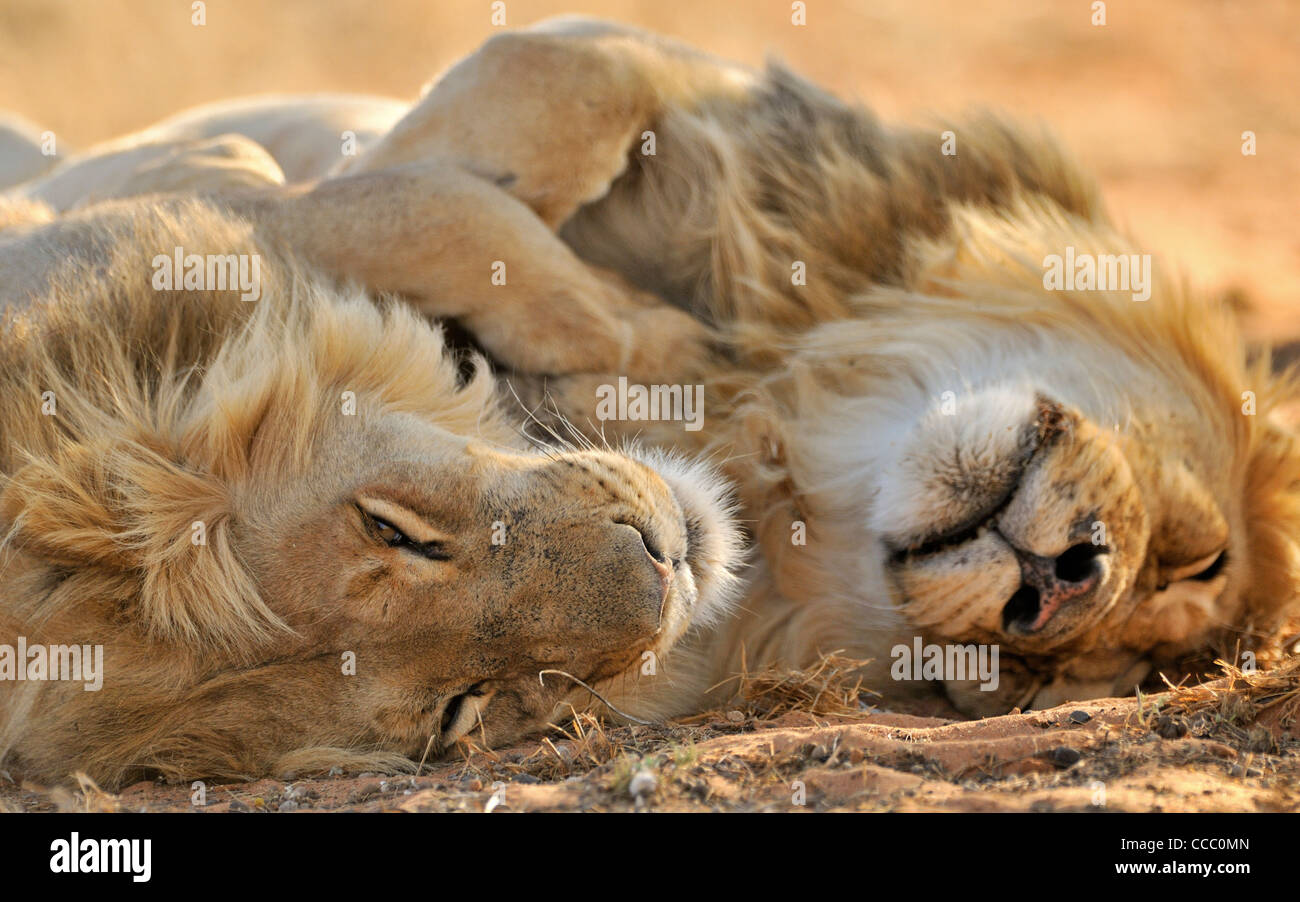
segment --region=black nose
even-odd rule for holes
[[[1101,580],[1102,570],[1100,558],[1110,550],[1104,545],[1083,543],[1072,546],[1056,558],[1040,556],[1013,547],[1021,568],[1021,586],[1012,596],[1004,608],[1002,616],[1004,630],[1011,634],[1029,636],[1041,631],[1065,603],[1092,592]]]

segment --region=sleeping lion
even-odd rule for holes
[[[0,760],[29,780],[59,780],[78,770],[110,788],[153,774],[175,779],[276,775],[341,766],[407,769],[469,735],[490,747],[536,730],[592,698],[574,682],[604,688],[611,701],[646,671],[671,680],[670,649],[689,631],[719,618],[726,608],[739,549],[722,480],[710,469],[661,452],[530,449],[481,361],[457,359],[444,346],[441,332],[404,305],[383,304],[318,272],[264,230],[265,223],[211,203],[154,199],[102,204],[60,219],[36,206],[0,206],[0,434]],[[230,284],[189,283],[195,260],[199,279],[224,271]]]

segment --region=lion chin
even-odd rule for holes
[[[717,620],[727,608],[739,546],[724,482],[709,468],[658,452],[527,446],[497,403],[494,381],[479,360],[467,367],[444,349],[440,332],[412,311],[334,286],[250,239],[244,225],[196,201],[110,205],[89,215],[96,241],[71,254],[50,255],[85,218],[14,233],[0,249],[0,271],[42,272],[45,288],[25,299],[8,297],[7,327],[0,339],[1,474],[0,648],[100,649],[99,691],[17,661],[25,679],[0,680],[0,748],[5,766],[34,780],[58,780],[80,770],[109,788],[149,774],[175,779],[255,776],[350,765],[406,768],[470,735],[491,746],[543,728],[574,687],[567,679],[538,676],[553,669],[593,685],[632,684],[645,705],[673,692],[673,647],[693,625]],[[239,291],[155,291],[146,265],[158,247],[260,255],[263,284],[257,303],[242,302]],[[654,688],[640,670],[645,654],[658,656]]]

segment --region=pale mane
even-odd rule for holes
[[[1217,638],[1220,654],[1231,655],[1238,636],[1274,639],[1288,617],[1300,546],[1300,464],[1290,431],[1279,422],[1278,409],[1300,393],[1297,373],[1276,374],[1266,352],[1243,358],[1238,320],[1227,306],[1190,288],[1156,257],[1152,299],[1135,303],[1129,291],[1043,291],[1043,258],[1072,244],[1080,253],[1137,253],[1142,246],[1104,222],[1088,221],[1041,201],[1018,199],[1004,209],[958,206],[943,237],[912,240],[907,284],[878,286],[847,299],[859,319],[830,321],[797,338],[778,341],[788,365],[750,381],[733,399],[732,432],[713,441],[728,453],[766,552],[768,572],[758,574],[750,597],[761,597],[776,586],[796,597],[840,598],[848,609],[870,575],[838,572],[851,553],[835,543],[879,506],[865,489],[879,470],[878,449],[896,435],[868,435],[853,427],[866,419],[905,424],[936,399],[938,386],[962,387],[952,361],[980,359],[1009,346],[1053,342],[1053,334],[1084,337],[1087,359],[1061,362],[1088,371],[1086,388],[1117,425],[1131,416],[1133,378],[1140,374],[1163,394],[1140,399],[1145,403],[1193,410],[1209,459],[1223,461],[1228,482],[1241,485],[1251,564],[1239,611],[1220,611],[1225,628]],[[780,624],[782,655],[797,659],[824,649],[846,625],[833,606],[821,611],[799,610],[800,627]],[[788,554],[790,522],[809,519],[803,507],[811,499],[822,516],[803,554]],[[894,612],[886,606],[862,621],[867,627],[889,627]],[[1145,439],[1160,449],[1158,431]],[[1255,403],[1254,415],[1243,415],[1248,401]],[[887,597],[889,588],[880,584],[876,596]]]
[[[338,415],[343,392],[354,392],[359,417],[376,408],[413,413],[458,433],[513,440],[493,400],[493,380],[478,361],[465,380],[437,330],[400,304],[375,305],[359,288],[340,288],[254,241],[248,226],[194,202],[175,202],[149,210],[127,206],[89,241],[77,242],[79,222],[72,216],[59,238],[86,251],[52,268],[45,291],[33,299],[10,299],[0,339],[0,491],[0,513],[11,525],[0,555],[32,550],[53,561],[93,561],[100,566],[77,574],[81,597],[136,599],[145,628],[155,637],[240,651],[284,626],[264,604],[229,536],[233,494],[254,469],[291,476],[307,464],[314,435]],[[261,254],[262,299],[242,302],[238,291],[155,291],[150,260],[177,247],[196,254]],[[68,603],[68,593],[48,591],[45,574],[31,570],[13,576],[34,584],[7,594],[23,608],[0,613],[29,622],[51,616],[48,605]],[[0,244],[0,265],[50,265],[46,249],[18,235],[20,254]],[[186,553],[194,520],[204,521],[210,553],[197,559]],[[56,405],[53,416],[41,412],[48,399]]]

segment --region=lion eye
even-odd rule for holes
[[[1211,563],[1202,570],[1186,578],[1200,581],[1210,581],[1217,577],[1222,571],[1227,559],[1227,551],[1225,550],[1217,554]]]
[[[1206,582],[1212,581],[1221,574],[1227,560],[1227,549],[1205,557],[1191,563],[1174,569],[1165,574],[1161,582],[1161,588],[1173,583],[1188,580]]]
[[[382,540],[391,547],[396,547],[400,545],[407,544],[410,540],[400,530],[383,520],[375,517],[371,517],[372,522],[379,537]]]
[[[442,541],[416,541],[388,521],[361,508],[362,513],[367,520],[373,533],[389,547],[402,549],[421,556],[429,560],[442,561],[450,560],[451,556]]]

